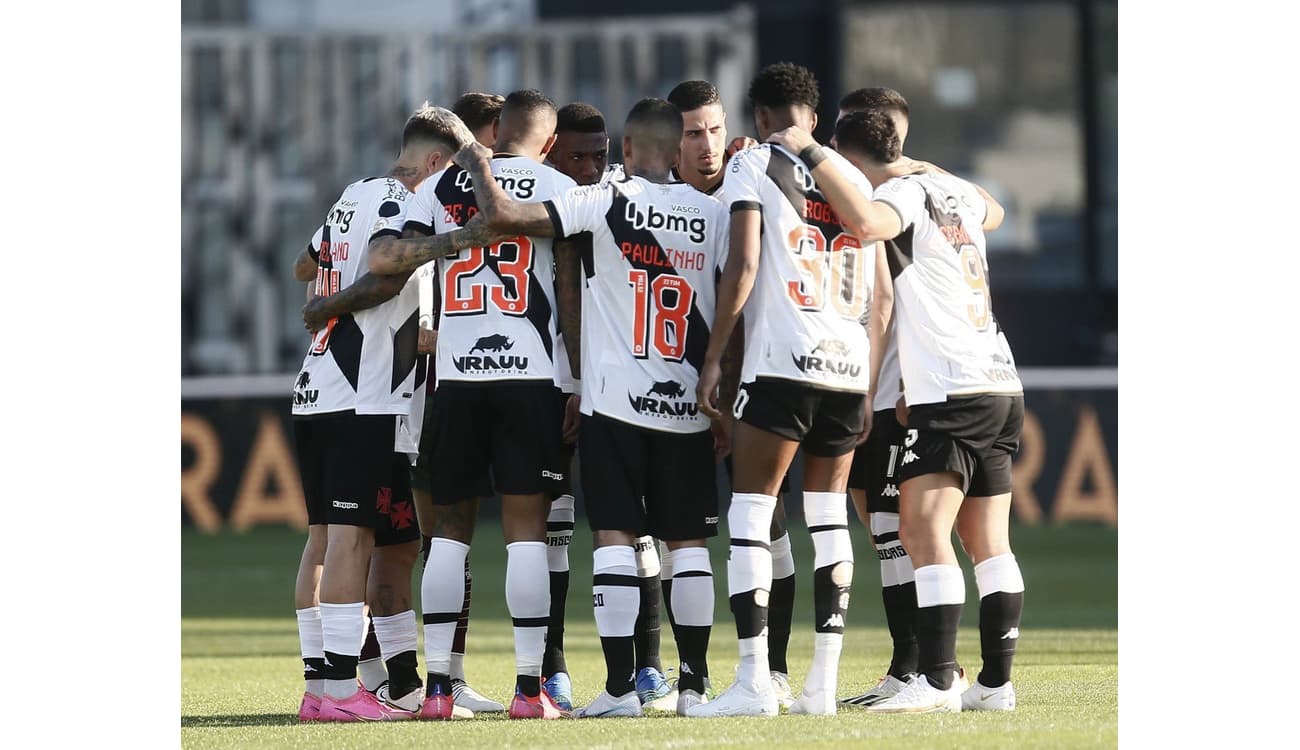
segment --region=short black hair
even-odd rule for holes
[[[537,135],[544,130],[547,135],[554,134],[556,115],[556,108],[554,102],[540,91],[533,89],[523,89],[512,92],[505,97],[500,117],[499,139],[524,135]]]
[[[910,114],[907,100],[898,92],[888,87],[869,87],[855,90],[842,97],[839,103],[839,109],[846,113],[873,110],[879,110],[900,113],[904,118],[908,118]]]
[[[720,102],[720,95],[717,89],[712,83],[702,80],[690,80],[677,84],[667,96],[667,100],[683,113],[692,111],[704,106]]]
[[[491,94],[479,92],[468,92],[459,97],[452,107],[452,111],[463,121],[470,130],[476,132],[485,126],[490,124],[499,117],[505,98],[498,94]]]
[[[671,154],[679,148],[683,130],[683,124],[680,110],[667,100],[656,98],[643,98],[635,104],[629,113],[625,122],[624,131],[638,148],[648,148]]]
[[[581,102],[573,102],[558,110],[557,117],[556,132],[595,133],[606,133],[607,129],[603,114],[595,107],[589,104]]]
[[[748,92],[751,108],[761,106],[771,108],[791,107],[801,105],[805,105],[815,111],[819,103],[819,88],[815,77],[808,68],[789,62],[781,62],[764,67],[752,80]]]
[[[889,164],[899,159],[902,153],[901,142],[894,119],[887,111],[876,109],[849,113],[837,122],[835,129],[836,144],[839,150],[860,153],[876,164]]]

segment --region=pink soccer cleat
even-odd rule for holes
[[[509,719],[552,719],[571,718],[571,712],[566,711],[558,706],[544,688],[536,697],[527,697],[517,690],[509,708]]]
[[[452,697],[443,694],[441,686],[435,684],[433,688],[433,694],[426,696],[419,714],[420,720],[452,720],[454,703]]]
[[[371,692],[359,688],[353,695],[341,700],[332,698],[327,695],[322,698],[317,721],[324,722],[402,721],[416,718],[413,713],[383,705]]]
[[[313,722],[317,720],[321,706],[321,698],[309,692],[304,692],[298,715],[300,722]]]

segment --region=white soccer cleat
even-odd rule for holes
[[[963,687],[957,674],[954,675],[953,685],[947,690],[940,690],[932,686],[925,674],[913,675],[907,685],[894,696],[866,708],[871,713],[905,713],[960,712],[962,708],[962,697]]]
[[[676,714],[680,716],[687,716],[690,708],[709,702],[707,697],[691,689],[680,689],[678,692],[676,706]]]
[[[382,703],[390,707],[417,714],[421,709],[425,698],[425,692],[422,686],[415,689],[400,698],[391,697],[389,681],[385,680],[375,691],[376,698]]]
[[[814,694],[809,694],[806,689],[788,708],[790,714],[821,715],[835,715],[838,710],[833,691],[820,691]]]
[[[1016,704],[1016,697],[1014,688],[1010,680],[998,688],[990,688],[983,685],[977,679],[973,685],[962,693],[961,701],[963,710],[986,711],[1014,711]]]
[[[859,695],[839,700],[841,704],[848,706],[863,707],[874,705],[894,696],[906,686],[906,682],[891,675],[885,675],[874,687]]]
[[[778,700],[769,683],[756,686],[737,681],[723,693],[707,703],[701,703],[687,709],[686,716],[694,718],[703,718],[727,716],[777,716],[780,712]]]
[[[775,670],[771,672],[771,679],[772,689],[780,706],[787,709],[791,707],[795,701],[789,682],[787,674]]]
[[[505,706],[499,702],[487,699],[462,680],[452,680],[452,693],[455,708],[461,708],[466,709],[473,713],[492,713],[505,711]]]
[[[577,718],[599,718],[638,717],[642,716],[642,706],[635,690],[629,692],[620,697],[611,696],[607,691],[603,691],[588,705],[577,710],[573,715]]]

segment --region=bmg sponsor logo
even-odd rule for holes
[[[640,211],[637,204],[629,201],[625,209],[625,219],[636,229],[662,229],[687,235],[690,241],[696,244],[703,244],[706,238],[707,222],[703,216],[694,216],[690,218],[672,213],[665,214],[657,210],[653,204],[645,206],[645,212]]]

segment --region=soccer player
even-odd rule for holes
[[[516,693],[508,711],[511,718],[558,718],[566,714],[541,687],[541,671],[550,606],[546,521],[555,482],[566,475],[559,446],[561,430],[553,404],[555,319],[552,238],[519,235],[486,247],[475,247],[439,261],[440,320],[436,359],[438,408],[434,412],[433,489],[432,498],[441,519],[455,519],[435,531],[422,585],[429,686],[422,716],[448,719],[451,701],[434,698],[450,695],[450,660],[452,639],[464,596],[464,577],[447,573],[463,569],[474,529],[465,517],[473,513],[472,499],[500,492],[507,553],[506,599],[515,626]],[[572,180],[542,163],[555,139],[555,104],[536,90],[520,90],[507,95],[500,116],[492,173],[517,200],[542,202],[575,184]],[[423,183],[407,216],[407,229],[438,234],[466,225],[479,210],[470,174],[455,164]],[[371,272],[396,273],[420,266],[431,258],[422,253],[372,255]]]
[[[736,152],[758,144],[749,137],[737,137],[728,143],[725,112],[717,88],[709,81],[692,80],[679,83],[666,97],[682,112],[683,131],[676,173],[683,180],[706,194],[715,195],[723,185],[726,164]],[[769,663],[774,690],[781,705],[787,708],[795,701],[789,685],[787,653],[796,591],[795,567],[785,523],[784,495],[789,491],[788,476],[782,480],[770,531],[773,573],[769,604]],[[737,325],[729,356],[738,358],[743,347],[743,329]],[[671,588],[671,569],[665,576],[665,593]],[[725,404],[734,396],[734,390],[721,394]],[[727,467],[730,476],[732,466],[728,460]],[[671,623],[673,616],[670,608],[668,612]]]
[[[872,347],[884,331],[863,324],[869,310],[873,325],[885,312],[871,296],[875,278],[888,278],[881,250],[858,239],[854,226],[840,224],[846,193],[826,194],[812,171],[836,174],[865,197],[871,190],[864,177],[837,154],[814,144],[796,153],[766,143],[733,157],[721,196],[731,212],[731,248],[718,290],[718,310],[698,388],[700,407],[716,417],[721,356],[743,309],[746,343],[739,391],[733,407],[733,492],[728,515],[729,534],[728,588],[739,639],[741,662],[734,685],[715,700],[690,709],[688,716],[775,715],[778,710],[770,679],[767,654],[767,607],[773,572],[768,532],[780,482],[798,448],[804,451],[804,513],[814,545],[814,658],[801,695],[789,709],[794,713],[834,714],[837,671],[854,560],[847,528],[846,482],[854,448],[868,426]],[[815,129],[819,93],[813,74],[801,66],[781,62],[760,70],[748,92],[761,139],[789,127]]]
[[[433,531],[441,523],[454,523],[458,518],[439,519],[431,498],[432,480],[430,465],[432,446],[432,430],[423,430],[423,425],[431,425],[436,393],[434,389],[435,375],[431,370],[427,379],[423,415],[416,426],[420,428],[419,443],[415,463],[410,472],[412,489],[423,540],[422,551],[426,564]],[[464,661],[472,595],[472,574],[468,557],[465,564],[465,592],[461,612],[456,625],[452,647],[451,674],[454,718],[469,718],[475,713],[505,712],[505,705],[480,695],[466,680]],[[495,143],[498,119],[504,99],[501,95],[469,91],[457,99],[452,110],[465,124],[478,142],[489,148]],[[436,340],[437,302],[436,263],[430,262],[418,269],[422,326],[427,316],[434,331],[421,330],[421,355],[432,353]],[[472,524],[476,518],[479,499],[475,499],[475,513],[465,515],[464,520]]]
[[[1018,447],[1023,420],[1023,393],[1010,348],[992,312],[984,230],[1001,222],[1004,210],[981,188],[942,172],[895,177],[889,169],[901,159],[901,142],[893,116],[879,110],[848,115],[836,125],[837,146],[876,186],[873,200],[850,220],[861,225],[863,239],[886,241],[898,321],[897,332],[907,429],[898,466],[901,540],[914,562],[917,603],[918,674],[897,694],[866,709],[877,713],[1015,709],[1015,695],[1010,676],[1023,604],[1024,583],[1009,542],[1012,455]],[[954,525],[973,564],[979,593],[982,669],[975,683],[963,691],[955,656],[957,629],[965,597],[965,582],[950,540]]]
[[[638,695],[644,707],[656,710],[675,711],[677,695],[664,675],[660,658],[659,602],[660,598],[660,563],[653,538],[646,536],[636,542],[637,574],[641,591],[641,603],[634,634],[636,653],[636,682]],[[576,101],[561,108],[557,117],[556,143],[548,155],[548,163],[573,179],[580,186],[591,185],[606,179],[624,179],[622,168],[611,170],[608,161],[609,141],[604,116],[596,107]],[[562,575],[552,571],[552,623],[543,670],[549,677],[546,683],[547,690],[562,707],[571,707],[572,686],[563,657],[563,599],[559,600],[557,633],[557,595],[568,595],[567,549],[573,527],[573,497],[567,491],[551,505],[553,518],[548,520],[548,535],[566,534],[563,539],[548,538],[552,555],[564,554]],[[562,334],[557,343],[557,368],[564,400],[560,407],[566,409],[565,433],[577,429],[578,398],[569,399],[574,389]],[[590,233],[581,233],[577,242],[584,244],[590,243]],[[565,466],[571,465],[572,450],[567,453]],[[558,648],[553,646],[553,635],[558,635]]]
[[[625,179],[572,190],[540,205],[511,203],[502,190],[489,184],[479,203],[493,229],[561,237],[580,232],[593,233],[592,250],[582,255],[581,277],[573,251],[556,257],[561,286],[562,319],[575,375],[589,374],[584,387],[578,378],[582,404],[579,460],[589,520],[595,535],[593,594],[596,621],[607,668],[605,690],[576,715],[582,717],[641,716],[642,706],[633,678],[635,659],[633,631],[641,605],[634,546],[646,534],[664,540],[679,581],[673,590],[681,668],[676,710],[680,714],[703,702],[714,598],[706,539],[716,534],[717,512],[714,455],[719,448],[692,395],[708,338],[716,269],[725,251],[727,216],[720,203],[671,177],[683,126],[677,108],[663,99],[641,99],[629,113],[624,130]],[[487,181],[487,163],[467,161],[477,185]],[[580,327],[574,314],[579,285],[582,298]]]
[[[307,687],[300,709],[300,719],[344,722],[412,718],[414,713],[384,704],[367,690],[358,690],[357,665],[366,628],[364,608],[368,602],[390,679],[390,696],[395,704],[418,702],[423,692],[415,657],[417,631],[411,603],[410,578],[420,536],[414,517],[405,457],[394,451],[416,389],[417,285],[408,274],[382,277],[365,273],[369,253],[394,242],[410,202],[410,191],[471,138],[462,123],[448,110],[425,106],[405,123],[402,149],[388,176],[355,181],[344,190],[307,248],[295,262],[295,277],[302,281],[315,273],[314,297],[302,312],[313,338],[294,386],[293,409],[297,455],[309,515],[309,537],[298,571],[295,596]],[[445,253],[491,236],[481,226],[420,243],[433,254]]]

